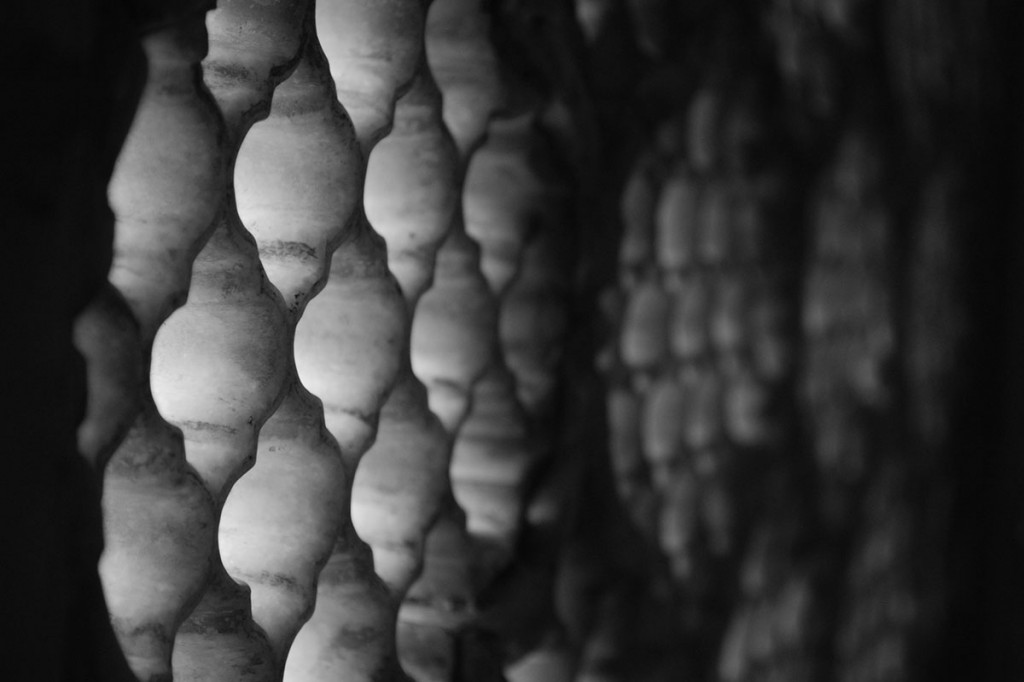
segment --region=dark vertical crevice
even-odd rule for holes
[[[74,318],[98,291],[110,267],[113,218],[106,202],[106,186],[133,115],[146,74],[137,28],[123,3],[27,3],[9,9],[2,55],[7,68],[2,123],[8,134],[3,160],[6,241],[0,266],[9,303],[5,310],[5,467],[0,483],[4,555],[0,577],[8,594],[3,609],[4,656],[0,657],[0,679],[46,681],[133,680],[111,630],[96,568],[103,542],[97,476],[77,454],[76,431],[83,414],[85,383],[83,363],[71,344]]]
[[[976,397],[977,424],[984,429],[984,454],[980,458],[976,494],[980,494],[981,552],[982,569],[976,574],[981,586],[978,607],[984,644],[979,653],[987,679],[1020,679],[1024,674],[1024,580],[1024,433],[1024,229],[1024,193],[1024,140],[1021,135],[1022,99],[1022,11],[1017,3],[995,2],[996,42],[1000,49],[997,73],[1002,75],[991,106],[995,122],[984,142],[991,154],[977,175],[979,183],[989,181],[981,194],[982,220],[990,234],[979,255],[976,294],[977,314],[985,318],[976,337],[983,353],[982,386]],[[969,511],[959,521],[970,528]]]

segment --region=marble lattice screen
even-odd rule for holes
[[[970,150],[991,84],[978,79],[986,19],[956,1],[893,0],[874,20],[856,0],[771,0],[761,3],[642,0],[220,0],[210,4],[153,0],[134,10],[149,16],[117,97],[139,101],[109,162],[112,248],[106,281],[75,319],[74,343],[84,360],[88,397],[77,432],[78,449],[102,480],[103,550],[98,572],[117,643],[139,681],[508,682],[917,680],[922,678],[948,614],[943,536],[949,527],[958,368],[969,326],[963,246],[973,219]]]

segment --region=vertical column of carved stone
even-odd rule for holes
[[[357,679],[400,679],[394,636],[397,603],[374,569],[391,569],[384,577],[400,579],[383,546],[371,550],[354,531],[357,525],[374,545],[381,545],[381,535],[373,535],[377,512],[392,519],[393,510],[379,507],[378,487],[363,488],[369,458],[363,458],[375,439],[380,443],[399,438],[398,455],[420,451],[417,441],[431,425],[425,403],[412,386],[392,390],[401,377],[408,336],[407,310],[398,283],[388,270],[386,245],[365,216],[361,183],[354,188],[356,203],[347,237],[334,253],[325,289],[308,307],[296,330],[296,362],[302,382],[323,401],[327,427],[341,447],[352,507],[321,577],[314,614],[296,637],[285,671],[286,680]],[[412,80],[422,55],[422,5],[416,0],[388,4],[351,0],[317,5],[315,22],[340,102],[351,117],[359,147],[348,152],[363,179],[370,152],[391,126],[396,100]],[[390,488],[391,500],[404,497]],[[395,429],[396,416],[406,420]],[[382,409],[386,400],[391,400],[391,409]],[[412,442],[401,440],[412,432]]]
[[[241,146],[235,168],[235,187],[240,218],[254,236],[269,280],[281,293],[287,306],[290,339],[308,303],[326,283],[332,254],[345,236],[357,205],[362,174],[354,128],[337,100],[329,69],[316,37],[312,11],[307,11],[304,43],[296,70],[275,89],[269,117],[253,126]],[[283,401],[260,431],[256,464],[235,486],[223,510],[219,536],[225,565],[232,577],[248,584],[252,592],[253,619],[269,636],[279,671],[283,670],[291,642],[313,609],[318,577],[348,516],[348,480],[338,445],[325,427],[322,403],[307,390],[298,377],[294,362],[290,362]]]
[[[367,216],[387,242],[389,267],[401,286],[412,318],[421,295],[432,286],[438,249],[448,233],[458,207],[457,154],[454,144],[442,120],[441,96],[424,56],[410,89],[396,102],[394,124],[388,136],[375,147],[369,161],[364,196]]]
[[[412,362],[414,372],[428,388],[430,409],[437,415],[448,432],[456,434],[469,408],[472,387],[489,363],[492,349],[488,335],[495,323],[495,305],[479,267],[479,248],[466,234],[461,200],[451,227],[438,252],[433,285],[422,297],[413,322],[412,339]],[[476,0],[435,0],[430,8],[426,30],[426,54],[429,67],[443,96],[442,118],[459,152],[458,188],[460,196],[468,162],[483,138],[488,121],[499,103],[500,95],[496,60],[487,35],[489,23]]]
[[[602,419],[592,419],[600,392],[590,364],[593,327],[586,329],[591,301],[595,261],[589,258],[611,246],[601,238],[602,194],[594,181],[606,169],[609,176],[618,172],[600,156],[608,138],[618,140],[617,132],[603,137],[597,130],[590,90],[580,73],[581,41],[569,3],[496,3],[499,20],[498,43],[507,59],[506,75],[511,88],[505,120],[492,126],[491,135],[502,140],[505,147],[486,145],[480,154],[490,153],[489,169],[506,171],[510,212],[496,224],[509,228],[494,244],[505,249],[491,252],[492,263],[511,253],[510,265],[523,270],[502,297],[502,335],[510,367],[522,360],[509,333],[514,311],[528,311],[532,307],[520,298],[528,281],[533,238],[545,235],[552,225],[578,239],[572,264],[562,262],[560,276],[572,276],[575,321],[584,323],[570,336],[575,352],[559,369],[564,380],[557,440],[552,440],[541,404],[529,405],[528,374],[517,372],[517,393],[531,412],[529,425],[538,466],[531,472],[515,559],[488,590],[484,621],[502,637],[508,679],[572,679],[579,645],[588,627],[598,575],[618,560],[605,561],[588,554],[584,545],[600,536],[616,535],[609,522],[618,505],[599,503],[585,513],[588,523],[575,523],[583,496],[606,500],[605,492],[583,491],[597,479],[590,475],[604,467],[595,463],[603,450]],[[586,201],[573,196],[574,218],[580,225],[546,214],[553,196],[529,196],[538,183],[548,192],[563,180],[546,169],[546,146],[553,142],[572,164],[574,190],[587,194]],[[502,198],[494,192],[480,204],[486,225],[486,208],[501,206]],[[637,556],[625,544],[612,541],[617,556]],[[545,302],[551,312],[558,310],[557,286]],[[515,262],[514,254],[525,243],[527,260]],[[524,592],[544,596],[528,602],[514,596]],[[598,15],[591,37],[595,39],[602,21]],[[596,15],[603,14],[609,3],[600,3]],[[535,223],[523,233],[528,215]],[[557,335],[557,322],[548,329]],[[543,139],[533,136],[543,129]]]
[[[495,295],[502,298],[517,275],[528,238],[541,231],[539,224],[543,219],[540,197],[545,190],[544,181],[530,164],[538,154],[539,145],[534,138],[537,112],[529,110],[492,119],[485,144],[473,156],[467,174],[465,192],[465,207],[467,231],[481,246],[481,269]]]
[[[203,591],[209,575],[217,518],[212,498],[187,460],[181,433],[163,419],[169,415],[156,410],[147,376],[152,354],[154,370],[160,362],[152,346],[160,324],[185,300],[193,260],[220,214],[226,165],[223,121],[202,83],[199,64],[206,52],[205,13],[197,12],[144,38],[150,74],[134,124],[120,156],[108,192],[116,218],[114,258],[109,280],[123,295],[138,323],[142,349],[138,384],[125,396],[142,407],[106,469],[103,500],[106,548],[99,567],[116,634],[135,674],[143,680],[171,678],[171,653],[176,631]],[[88,455],[101,457],[118,425],[98,425],[91,417],[104,403],[96,403],[78,435]],[[128,384],[133,383],[134,351],[116,361]],[[78,339],[95,331],[79,325]],[[108,340],[112,351],[122,349]],[[90,375],[99,367],[91,362]]]
[[[467,231],[482,247],[482,271],[500,301],[500,336],[505,360],[515,377],[518,399],[533,417],[541,419],[551,413],[562,340],[566,330],[568,271],[565,250],[570,219],[568,188],[556,169],[550,142],[543,137],[537,117],[541,112],[536,110],[492,121],[487,142],[472,159],[466,182]]]
[[[486,128],[487,140],[464,158],[463,217],[467,236],[480,245],[480,270],[489,287],[499,318],[485,333],[491,351],[488,366],[473,389],[470,408],[456,436],[451,472],[454,497],[466,512],[468,530],[480,547],[479,585],[482,590],[513,557],[525,511],[527,474],[537,463],[538,446],[528,416],[517,397],[516,378],[507,366],[500,331],[501,300],[518,269],[527,223],[528,204],[539,191],[538,183],[517,164],[534,117],[526,115],[507,121],[491,118]],[[453,129],[466,123],[453,118]]]
[[[535,463],[537,451],[526,413],[516,398],[515,379],[503,362],[493,362],[476,384],[472,394],[472,407],[458,433],[452,455],[451,479],[454,497],[466,513],[468,529],[480,546],[482,583],[486,584],[512,559],[521,527],[525,504],[525,486],[527,474]],[[500,353],[500,348],[495,342],[494,353]]]
[[[443,96],[433,101],[437,130],[444,141],[444,156],[451,168],[451,185],[445,188],[454,200],[444,241],[439,250],[432,287],[425,293],[412,322],[412,368],[428,387],[430,408],[444,426],[446,455],[450,455],[454,437],[461,432],[473,398],[473,388],[491,358],[491,340],[496,322],[495,306],[479,268],[479,248],[465,233],[463,218],[463,185],[468,158],[479,142],[499,95],[494,59],[487,36],[488,23],[477,1],[437,0],[428,11],[426,35],[426,59],[422,68],[436,79]],[[440,512],[426,537],[422,575],[411,585],[399,615],[399,643],[403,664],[417,680],[449,680],[457,676],[457,636],[475,614],[476,554],[466,527],[466,517],[455,500],[449,478],[449,457],[445,462]]]
[[[542,424],[549,424],[556,409],[558,373],[564,351],[564,343],[568,325],[567,297],[570,275],[561,234],[546,229],[527,244],[519,274],[504,298],[500,321],[501,336],[510,370],[515,374],[518,397],[524,408]],[[563,220],[569,219],[562,213]]]
[[[466,618],[471,600],[472,578],[464,561],[470,554],[463,526],[448,514],[434,522],[438,506],[450,493],[447,473],[452,439],[426,406],[426,391],[411,372],[411,355],[408,348],[404,351],[403,385],[416,396],[415,412],[427,418],[388,422],[388,439],[371,449],[371,455],[380,451],[381,459],[368,459],[367,475],[358,485],[375,491],[378,507],[385,503],[411,522],[391,526],[387,543],[409,547],[422,555],[423,573],[415,584],[396,587],[406,596],[398,615],[397,645],[402,666],[416,679],[450,679],[453,660],[449,630]],[[387,240],[390,267],[404,291],[411,319],[417,319],[417,300],[433,283],[436,254],[453,223],[459,202],[458,186],[459,162],[456,147],[442,120],[441,97],[425,57],[411,89],[397,103],[393,130],[374,150],[368,169],[365,197],[368,217]],[[409,481],[397,494],[394,481],[400,477]],[[404,503],[394,498],[404,492]],[[404,561],[418,559],[414,553]]]
[[[416,569],[419,559],[415,548],[408,554],[409,543],[406,538],[392,539],[395,524],[428,523],[428,519],[417,519],[395,506],[415,500],[420,493],[430,496],[429,490],[405,489],[399,499],[377,499],[382,466],[387,469],[390,458],[399,457],[418,440],[433,441],[429,432],[439,430],[431,426],[423,391],[419,388],[407,366],[408,319],[401,305],[400,291],[387,270],[387,255],[384,243],[365,220],[361,230],[366,242],[373,235],[375,257],[383,268],[380,277],[388,279],[391,290],[389,307],[394,307],[399,314],[396,335],[388,337],[390,361],[398,364],[393,388],[381,408],[381,420],[374,440],[369,440],[361,447],[368,453],[357,472],[353,490],[352,518],[356,531],[373,549],[375,570],[390,588],[399,593],[404,590]],[[422,54],[422,9],[417,2],[400,3],[394,7],[382,7],[363,2],[353,2],[341,9],[330,25],[333,47],[329,53],[340,99],[352,115],[366,161],[375,145],[390,129],[398,96],[411,83]],[[439,466],[436,461],[439,455],[431,453],[415,466],[426,469]],[[389,59],[383,59],[380,50],[386,43]],[[340,20],[347,20],[351,24],[341,28]],[[333,50],[338,50],[338,60],[333,59]]]
[[[452,474],[457,496],[470,513],[471,528],[489,545],[489,618],[503,622],[489,624],[505,634],[515,633],[516,642],[505,642],[517,659],[504,673],[512,679],[528,679],[531,675],[565,674],[559,653],[546,649],[557,637],[551,604],[558,547],[555,530],[564,518],[564,503],[552,503],[549,486],[574,486],[564,474],[564,455],[556,446],[554,395],[567,328],[569,262],[562,250],[570,228],[567,190],[555,169],[551,141],[542,134],[541,119],[547,100],[537,96],[531,105],[491,121],[487,141],[473,157],[467,175],[465,197],[467,230],[481,244],[482,268],[499,304],[499,329],[494,363],[477,387],[474,406],[458,441]],[[537,595],[530,609],[512,606],[527,590]],[[501,586],[490,584],[498,571],[504,573]],[[543,637],[532,631],[524,638],[524,630],[545,629]],[[510,88],[531,88],[533,84],[510,84]],[[570,500],[574,492],[569,490],[562,498]],[[517,549],[526,545],[531,549],[517,554]]]
[[[536,468],[543,450],[537,428],[517,396],[517,378],[506,363],[503,335],[527,334],[533,327],[509,329],[499,318],[498,330],[486,330],[493,354],[486,371],[473,388],[470,410],[457,434],[451,470],[454,497],[466,511],[468,527],[480,549],[477,588],[489,593],[489,615],[475,625],[498,633],[522,632],[528,621],[548,614],[551,597],[545,577],[536,581],[535,565],[510,566],[528,513],[529,494],[527,478]],[[521,266],[524,242],[545,232],[529,222],[544,213],[546,197],[531,156],[538,151],[532,136],[540,113],[530,110],[498,120],[478,116],[470,127],[458,114],[474,93],[498,95],[498,91],[480,88],[484,73],[477,74],[485,60],[472,61],[471,25],[467,19],[462,40],[450,28],[447,41],[438,40],[437,60],[441,69],[461,66],[469,77],[451,81],[452,98],[446,88],[446,118],[457,139],[470,135],[458,133],[460,127],[479,136],[486,125],[488,141],[468,155],[463,196],[464,221],[468,235],[481,243],[481,268],[502,315],[505,308],[503,299]],[[520,286],[509,318],[515,325],[533,301],[526,300],[530,286],[538,286],[537,278]],[[500,651],[480,652],[480,659],[492,658],[492,670],[471,675],[495,674],[493,665],[502,663]],[[539,597],[529,602],[537,608],[525,607],[520,596],[527,591]],[[517,577],[502,576],[500,588],[495,579],[507,569]],[[521,360],[530,353],[520,345],[516,359]],[[487,42],[477,38],[480,50],[492,51]],[[506,106],[510,105],[510,92],[501,93]],[[499,616],[518,611],[513,619]],[[556,300],[548,302],[556,307],[564,302]],[[549,332],[559,336],[556,324]],[[448,11],[459,3],[447,3]],[[509,641],[504,646],[519,646]]]
[[[545,177],[544,192],[529,198],[537,202],[520,218],[540,221],[532,227],[523,251],[517,274],[501,300],[499,326],[501,344],[510,372],[514,375],[516,396],[529,417],[530,430],[538,453],[531,489],[519,491],[524,497],[524,536],[545,538],[542,543],[528,541],[534,554],[543,555],[548,575],[522,591],[540,595],[534,604],[534,613],[548,614],[547,600],[556,601],[558,592],[552,588],[558,572],[559,554],[563,549],[560,532],[566,525],[581,482],[574,474],[575,464],[561,447],[558,430],[561,413],[556,399],[567,395],[560,391],[559,381],[563,379],[563,355],[568,333],[568,299],[571,268],[564,250],[570,218],[566,211],[559,177]],[[511,682],[533,680],[552,682],[572,679],[571,658],[562,630],[560,614],[554,613],[542,625],[543,633],[524,654],[505,664],[505,675]],[[535,559],[518,552],[516,560],[527,565]],[[505,597],[515,598],[511,590]]]
[[[221,208],[215,229],[194,263],[188,303],[168,319],[158,332],[154,345],[153,377],[154,395],[159,411],[184,433],[186,456],[198,472],[213,499],[218,520],[232,486],[255,461],[259,429],[278,406],[288,374],[290,345],[285,307],[277,290],[270,285],[261,266],[256,243],[238,218],[232,176],[239,147],[253,122],[267,113],[274,86],[294,64],[300,48],[305,3],[280,2],[259,6],[227,2],[209,15],[210,52],[203,64],[205,79],[227,121],[226,142],[229,174],[219,188]],[[231,579],[223,565],[218,541],[212,543],[210,575],[203,595],[176,637],[173,662],[175,676],[180,679],[275,679],[279,665],[266,635],[252,620],[248,587]]]

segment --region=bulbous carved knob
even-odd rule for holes
[[[294,382],[281,405],[261,429],[255,466],[235,484],[222,512],[219,537],[225,567],[234,579],[244,581],[251,589],[253,619],[266,631],[279,663],[282,667],[293,638],[312,611],[316,594],[317,576],[327,560],[347,516],[348,484],[339,449],[324,425],[320,403]]]
[[[144,680],[170,677],[174,634],[207,583],[216,531],[215,503],[194,470],[186,463],[181,433],[160,418],[149,400],[107,467],[103,494],[105,550],[100,563],[100,572],[115,631],[134,673]]]
[[[149,36],[144,41],[150,66],[149,78],[135,119],[118,161],[109,189],[111,205],[118,219],[115,234],[115,256],[109,279],[121,291],[138,319],[145,344],[150,344],[158,327],[171,312],[183,303],[189,286],[191,262],[214,225],[226,172],[226,154],[223,144],[224,124],[216,107],[205,90],[197,85],[198,63],[204,56],[206,37],[202,13]]]
[[[451,477],[455,498],[466,512],[468,529],[483,545],[487,573],[491,576],[512,556],[523,516],[526,474],[536,462],[537,454],[530,436],[527,419],[515,396],[513,379],[507,370],[498,365],[493,365],[474,387],[471,412],[459,431],[452,456]]]
[[[398,598],[405,593],[421,568],[424,540],[440,509],[443,491],[447,488],[449,445],[447,434],[438,420],[427,408],[425,389],[411,373],[406,373],[383,407],[376,440],[356,473],[352,502],[352,522],[357,532],[373,549],[375,570]]]
[[[363,173],[362,159],[352,124],[336,98],[328,66],[314,36],[307,40],[299,63],[290,76],[275,89],[269,117],[254,125],[242,142],[235,165],[236,199],[240,218],[256,240],[268,279],[277,287],[292,314],[296,316],[327,279],[330,257],[353,225]]]
[[[160,412],[186,434],[186,454],[215,496],[225,495],[240,474],[251,466],[258,430],[277,404],[288,371],[286,319],[278,293],[268,287],[259,262],[255,244],[236,222],[223,222],[194,263],[192,289],[188,305],[176,312],[161,328],[154,343],[153,377],[154,395]]]
[[[438,253],[433,287],[422,297],[412,324],[412,369],[428,388],[430,408],[441,420],[449,432],[453,432],[467,413],[472,386],[491,360],[492,338],[496,317],[495,303],[478,266],[479,250],[473,241],[460,229],[452,229]]]
[[[490,118],[500,105],[502,92],[496,54],[490,42],[490,21],[484,12],[481,0],[437,0],[432,3],[427,17],[426,36],[426,54],[430,69],[444,95],[444,120],[454,139],[463,159],[468,160],[472,151],[484,136]]]
[[[380,3],[375,0],[345,0],[341,2],[321,2],[316,6],[316,22],[321,43],[331,67],[339,97],[352,119],[365,155],[369,155],[371,149],[387,131],[393,119],[395,102],[414,75],[423,54],[423,4],[418,0],[400,0]]]
[[[411,88],[396,104],[394,125],[390,134],[375,147],[369,160],[364,197],[367,217],[387,242],[389,267],[401,286],[406,299],[413,305],[433,281],[436,253],[453,222],[458,206],[458,163],[457,152],[441,119],[440,94],[426,65],[422,64]]]
[[[555,400],[565,343],[569,330],[568,307],[569,297],[568,266],[557,237],[548,230],[537,235],[527,244],[519,271],[502,302],[499,324],[499,335],[509,368],[515,376],[517,396],[526,410],[540,421],[549,418],[555,408]]]
[[[401,362],[400,353],[406,333],[407,314],[400,290],[387,268],[384,241],[364,224],[352,241],[342,246],[332,257],[330,276],[322,292],[310,302],[296,329],[295,356],[299,376],[312,393],[323,401],[327,426],[341,447],[350,472],[374,438],[380,409],[397,376]]]
[[[489,124],[487,141],[473,154],[467,170],[463,199],[466,231],[482,248],[481,268],[493,291],[501,297],[519,269],[522,251],[531,231],[540,231],[548,206],[544,196],[551,188],[543,172],[536,162],[540,152],[533,128],[535,122],[532,114],[528,113],[515,117],[493,119]]]
[[[151,395],[148,375],[152,343],[159,325],[186,297],[192,260],[209,234],[219,210],[227,165],[223,121],[208,93],[200,86],[198,63],[206,51],[202,12],[188,15],[143,39],[149,62],[149,77],[135,120],[118,161],[108,192],[116,218],[113,263],[109,277],[138,321],[140,377],[125,399],[136,400],[140,409],[125,438],[113,454],[105,473],[103,505],[106,549],[100,564],[100,573],[116,634],[135,674],[144,679],[165,679],[171,675],[171,653],[176,631],[204,587],[210,568],[216,530],[215,502],[185,458],[181,434],[159,416]],[[100,454],[116,424],[97,430],[91,419],[82,426],[88,449]],[[130,351],[118,361],[121,390],[131,381]],[[118,332],[122,345],[127,338]]]

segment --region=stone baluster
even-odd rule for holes
[[[262,270],[256,243],[239,218],[235,203],[234,172],[236,155],[252,123],[268,114],[274,87],[289,73],[301,53],[306,2],[277,2],[259,6],[227,1],[209,16],[210,50],[203,64],[204,79],[226,119],[228,174],[220,188],[221,210],[213,233],[195,260],[188,302],[162,325],[154,343],[153,377],[154,395],[159,411],[184,433],[186,457],[197,470],[214,501],[218,521],[233,484],[255,463],[259,430],[280,403],[288,377],[290,338],[285,304]],[[276,679],[280,664],[264,631],[253,621],[248,586],[233,580],[224,568],[218,541],[214,540],[208,584],[198,604],[178,632],[172,661],[177,679]]]
[[[465,672],[458,667],[467,665],[465,659],[459,660],[457,639],[476,614],[475,549],[466,530],[465,516],[447,492],[438,520],[430,529],[425,542],[423,571],[407,593],[399,612],[398,641],[402,665],[417,682],[438,682],[456,679]],[[473,670],[474,679],[480,679],[478,670]]]
[[[383,242],[363,218],[360,206],[355,217],[353,239],[342,244],[334,253],[326,287],[309,305],[296,330],[295,355],[299,376],[312,393],[323,401],[327,428],[341,447],[342,458],[348,475],[346,498],[352,499],[353,472],[375,435],[379,412],[398,374],[406,312],[399,288],[387,269]],[[285,671],[286,680],[321,680],[344,674],[359,679],[391,679],[397,674],[394,639],[394,607],[387,589],[375,572],[371,551],[355,533],[349,513],[318,584],[315,612],[296,637]]]
[[[491,43],[491,18],[479,0],[433,0],[427,19],[426,51],[430,69],[443,95],[443,119],[455,142],[464,165],[468,163],[474,151],[484,140],[490,119],[499,106],[503,96],[501,83],[498,74],[498,57]]]
[[[466,511],[469,532],[479,541],[482,553],[481,580],[482,587],[512,560],[526,510],[528,474],[538,465],[542,451],[536,428],[519,400],[515,374],[507,367],[499,316],[498,326],[487,331],[493,349],[488,369],[474,388],[471,409],[456,437],[451,473],[454,497]],[[467,234],[481,245],[481,270],[495,297],[500,316],[504,309],[504,297],[518,275],[526,240],[544,231],[545,208],[545,176],[529,164],[538,153],[533,136],[536,114],[528,111],[490,120],[487,140],[474,152],[467,165],[463,198],[464,216]]]
[[[446,455],[450,455],[454,437],[462,432],[475,395],[474,388],[492,358],[496,313],[496,304],[481,273],[479,248],[466,233],[463,218],[463,182],[470,157],[478,146],[500,95],[494,55],[487,36],[488,20],[476,1],[442,0],[433,3],[427,17],[427,68],[435,77],[443,94],[443,106],[436,111],[455,160],[453,182],[456,210],[438,255],[433,285],[424,295],[413,319],[412,367],[429,389],[430,407],[446,430]],[[465,643],[459,658],[457,642],[476,613],[477,551],[466,529],[466,518],[452,494],[447,457],[442,479],[440,514],[426,537],[423,572],[409,590],[399,614],[399,648],[404,666],[419,681],[449,680],[459,675],[480,676],[478,657],[491,658],[488,652],[471,652]],[[482,664],[495,667],[493,659]],[[461,658],[462,672],[455,670]]]
[[[145,37],[144,44],[149,64],[149,76],[137,114],[111,180],[109,196],[116,219],[111,283],[124,297],[137,323],[141,343],[139,383],[127,397],[139,401],[138,413],[106,468],[103,500],[106,549],[99,566],[116,635],[135,675],[144,680],[170,679],[172,650],[177,630],[202,593],[208,581],[217,524],[215,504],[193,467],[188,463],[181,433],[164,420],[153,401],[149,378],[154,339],[161,324],[186,299],[193,260],[220,216],[227,155],[222,118],[202,83],[199,63],[206,54],[205,13],[197,11]],[[97,402],[79,433],[85,452],[100,459],[118,424],[101,425],[91,419]],[[123,381],[132,382],[133,362],[130,354],[117,360]],[[83,323],[76,331],[82,341],[95,332]],[[126,338],[119,332],[116,344],[105,338],[109,350],[118,350]],[[113,294],[103,306],[118,306]]]
[[[479,269],[479,248],[460,227],[461,218],[457,220],[438,252],[433,285],[421,298],[412,326],[412,364],[415,375],[427,386],[429,407],[450,433],[456,431],[468,412],[471,399],[472,386],[486,368],[492,351],[486,333],[496,325],[496,311],[493,298]]]
[[[480,546],[483,576],[493,577],[513,558],[525,510],[525,483],[528,473],[537,462],[536,440],[531,432],[527,415],[517,400],[513,375],[501,364],[494,362],[474,387],[471,410],[458,433],[452,455],[451,479],[455,499],[466,510],[468,529]]]
[[[516,380],[517,397],[538,426],[550,418],[562,347],[567,331],[569,264],[566,249],[571,228],[570,194],[555,164],[550,143],[541,133],[536,111],[493,120],[487,143],[473,157],[466,180],[467,230],[482,247],[482,270],[500,301],[499,337],[505,361]]]
[[[315,612],[296,637],[284,672],[287,680],[356,679],[401,679],[394,638],[397,603],[375,571],[381,549],[367,547],[355,530],[374,503],[357,479],[370,458],[364,456],[375,441],[386,437],[384,426],[394,422],[384,403],[392,393],[406,400],[392,399],[392,410],[417,401],[415,390],[403,389],[403,353],[407,355],[408,311],[398,283],[388,269],[386,243],[366,219],[364,185],[353,189],[358,200],[346,239],[335,249],[324,290],[309,304],[296,330],[295,353],[299,376],[312,393],[323,401],[327,428],[338,442],[347,474],[350,511],[318,584]],[[319,4],[315,10],[318,35],[334,81],[337,97],[352,121],[359,146],[349,152],[365,182],[370,154],[392,125],[395,102],[411,84],[422,56],[423,9],[418,0],[390,3],[351,0]]]
[[[492,349],[488,335],[496,323],[496,306],[480,269],[480,247],[466,234],[462,201],[458,201],[454,220],[437,255],[433,286],[423,295],[413,321],[412,340],[412,363],[415,374],[428,387],[430,407],[451,435],[457,432],[469,409],[472,387],[490,362]],[[457,182],[460,198],[468,164],[486,132],[487,124],[500,102],[501,93],[495,54],[488,38],[489,20],[477,0],[435,0],[428,13],[426,32],[426,55],[429,68],[442,94],[442,119],[456,145],[459,156]]]
[[[466,174],[464,207],[467,232],[481,247],[481,268],[491,288],[499,298],[503,297],[519,270],[523,251],[531,230],[540,233],[541,211],[540,198],[545,191],[545,179],[530,164],[538,154],[537,145],[531,134],[536,124],[536,113],[528,110],[517,114],[499,117],[491,120],[486,141],[472,157]]]
[[[476,581],[472,568],[476,550],[467,537],[465,518],[452,496],[449,474],[454,436],[464,431],[466,417],[475,396],[474,389],[491,356],[492,346],[488,341],[496,324],[495,304],[479,268],[479,249],[462,228],[460,211],[439,251],[433,286],[426,291],[414,316],[411,343],[413,372],[427,385],[429,407],[444,429],[445,453],[438,519],[426,536],[423,575],[410,587],[408,597],[400,612],[399,641],[403,662],[417,680],[451,680],[455,663],[455,635],[473,614]],[[462,582],[461,575],[475,578],[471,583]]]
[[[426,390],[410,372],[402,377],[402,382],[395,387],[381,411],[381,421],[377,439],[368,452],[357,478],[353,498],[353,521],[357,531],[373,548],[375,570],[388,586],[396,601],[400,600],[422,568],[424,542],[427,532],[439,513],[447,485],[449,445],[445,431],[436,417],[428,408]]]
[[[288,308],[290,339],[308,303],[326,283],[331,255],[345,237],[357,205],[362,170],[353,126],[337,100],[329,68],[315,36],[310,12],[300,61],[289,77],[276,88],[268,118],[254,125],[240,148],[235,170],[235,185],[240,218],[255,237],[268,278],[280,291]],[[267,633],[281,671],[292,641],[313,610],[319,572],[325,564],[348,517],[348,478],[338,445],[325,426],[322,404],[302,385],[292,361],[283,402],[262,427],[255,466],[235,486],[222,514],[220,537],[225,565],[232,577],[251,586],[253,618]]]
[[[500,115],[489,122],[487,140],[472,159],[467,173],[465,206],[467,230],[481,245],[484,272],[499,301],[499,324],[496,360],[478,387],[479,400],[461,434],[453,464],[453,482],[483,547],[482,583],[486,608],[480,621],[501,640],[503,673],[509,680],[570,679],[577,659],[567,630],[559,584],[572,521],[581,492],[583,455],[566,446],[563,417],[571,410],[555,409],[554,396],[567,373],[562,350],[568,342],[570,284],[579,285],[579,273],[566,248],[575,238],[579,183],[583,157],[593,148],[586,143],[588,106],[574,59],[577,35],[571,9],[561,5],[498,3],[498,42],[502,49],[505,105]],[[526,592],[545,596],[526,602],[515,596]],[[568,389],[558,397],[570,401]]]
[[[396,103],[394,124],[389,135],[378,144],[369,160],[364,198],[367,216],[387,242],[389,267],[401,286],[413,317],[418,299],[433,283],[437,251],[449,231],[458,207],[458,156],[450,135],[442,120],[441,97],[425,59],[410,89]]]
[[[551,229],[540,233],[527,243],[518,275],[503,299],[499,323],[499,332],[509,369],[515,375],[518,400],[538,424],[546,428],[557,408],[559,372],[564,358],[564,347],[569,325],[568,298],[570,277],[564,235]],[[563,214],[563,220],[572,219]]]
[[[369,164],[365,192],[368,216],[387,241],[389,266],[403,288],[410,317],[415,320],[418,300],[432,280],[437,250],[449,230],[457,208],[458,154],[441,118],[440,96],[424,58],[411,88],[395,105],[395,124],[390,134],[375,148]],[[369,452],[357,478],[353,510],[357,530],[374,548],[375,568],[399,600],[421,569],[426,533],[439,512],[441,501],[448,487],[447,474],[451,443],[446,431],[428,407],[426,388],[413,373],[408,339],[402,349],[402,365],[397,386],[383,408],[378,438]]]
[[[474,155],[468,167],[464,200],[467,230],[482,248],[481,267],[499,303],[499,328],[494,360],[474,391],[473,408],[459,434],[453,456],[452,478],[456,497],[467,511],[470,530],[482,545],[486,575],[493,575],[512,559],[529,498],[524,484],[530,474],[551,456],[550,412],[546,412],[556,380],[560,347],[566,330],[567,262],[558,258],[557,239],[565,237],[567,216],[552,205],[566,198],[545,154],[550,154],[537,128],[536,112],[529,111],[491,120],[487,140]]]

